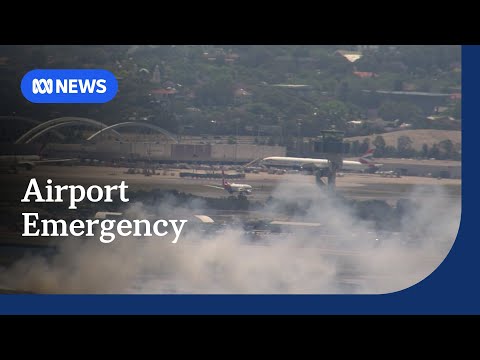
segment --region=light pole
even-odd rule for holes
[[[298,119],[296,123],[297,125],[297,153],[300,157],[301,155],[301,133],[302,119]]]
[[[280,145],[284,146],[284,122],[282,117],[280,116],[278,116],[278,123],[280,127]]]
[[[235,161],[237,161],[237,155],[238,139],[238,130],[239,120],[241,119],[237,118],[235,119],[236,129],[235,146]]]

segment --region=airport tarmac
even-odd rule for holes
[[[22,171],[17,174],[2,174],[0,181],[4,200],[14,196],[23,196],[16,190],[26,191],[30,178],[35,177],[40,185],[45,183],[47,179],[52,179],[54,184],[96,185],[119,184],[123,179],[129,187],[127,191],[160,189],[165,190],[175,190],[199,196],[210,197],[229,197],[228,193],[221,189],[212,188],[205,185],[214,185],[221,186],[221,179],[205,179],[183,178],[179,177],[179,173],[185,171],[176,169],[167,170],[165,176],[163,170],[157,170],[155,175],[147,176],[143,174],[127,174],[128,168],[100,166],[39,166],[30,171]],[[404,176],[397,178],[389,178],[374,174],[365,174],[347,173],[337,177],[336,188],[338,193],[347,198],[364,200],[371,199],[384,200],[391,202],[404,198],[416,188],[428,189],[443,188],[442,196],[458,200],[461,196],[461,179],[442,179],[422,177]],[[230,180],[230,182],[250,184],[254,189],[249,197],[253,200],[263,201],[269,196],[278,184],[293,182],[297,184],[315,184],[315,177],[311,175],[297,174],[290,174],[246,173],[244,179]],[[425,191],[423,196],[428,196],[429,191]],[[233,174],[234,170],[227,172]]]
[[[40,185],[45,184],[47,179],[52,179],[54,184],[95,185],[115,185],[124,180],[129,187],[127,191],[160,189],[165,190],[173,189],[183,192],[206,197],[229,197],[225,191],[208,187],[204,185],[220,184],[222,179],[202,179],[180,178],[179,173],[186,170],[167,170],[165,176],[163,170],[157,170],[157,175],[127,174],[128,168],[100,166],[39,166],[30,171],[22,171],[17,174],[3,174],[0,178],[0,185],[2,189],[2,201],[6,204],[20,201],[31,178],[35,177]],[[440,195],[459,201],[461,196],[461,179],[443,179],[403,176],[399,178],[387,178],[373,174],[345,174],[337,179],[337,192],[347,198],[358,199],[376,199],[394,202],[401,198],[405,198],[418,186],[429,190],[439,186],[446,190]],[[243,178],[233,182],[251,184],[255,190],[251,196],[252,200],[262,201],[272,194],[280,183],[315,184],[315,177],[301,174],[273,174],[263,173],[253,174],[249,173]],[[390,288],[391,277],[387,277],[383,267],[371,272],[356,271],[357,266],[342,267],[342,272],[335,275],[334,279],[346,287],[342,292],[350,293],[351,286],[361,289],[365,289],[398,290],[397,284]],[[201,287],[197,290],[190,282],[177,284],[174,280],[147,277],[126,292],[154,293],[159,292],[195,293],[204,291]],[[402,279],[402,285],[408,286],[423,278],[443,260],[442,256],[416,254],[412,259],[414,272],[405,274],[409,280]],[[358,260],[374,254],[369,253],[362,255],[333,248],[315,249],[318,255],[333,261],[347,259],[348,264],[356,264]],[[253,254],[259,258],[264,251],[266,256],[271,253],[271,248],[256,246]],[[252,244],[241,249],[245,252],[245,258],[251,257]],[[11,293],[16,290],[7,288],[0,292]],[[20,251],[17,247],[11,249],[11,252]],[[396,274],[390,272],[388,275],[397,278]],[[306,249],[305,256],[309,256],[310,250]],[[187,248],[193,251],[195,244]],[[430,196],[427,191],[421,196]],[[438,196],[439,192],[429,193]],[[233,170],[226,172],[233,175]],[[223,215],[228,216],[227,212],[223,211]],[[209,289],[215,293],[217,289]],[[397,252],[394,258],[398,258]]]

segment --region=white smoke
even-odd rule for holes
[[[102,244],[96,239],[83,240],[76,238],[65,240],[55,255],[47,259],[39,255],[25,257],[6,269],[0,270],[0,283],[13,287],[43,293],[236,293],[240,294],[259,293],[385,293],[402,290],[422,280],[435,270],[448,253],[456,237],[460,220],[460,202],[452,200],[441,186],[427,193],[420,187],[407,196],[417,204],[402,219],[401,227],[397,233],[379,233],[372,222],[359,220],[352,208],[313,184],[298,184],[287,180],[278,184],[271,197],[280,200],[269,202],[262,213],[283,218],[280,211],[284,205],[297,205],[302,211],[295,214],[291,221],[319,223],[320,227],[305,227],[290,234],[284,233],[268,237],[268,241],[252,242],[241,228],[230,226],[216,233],[204,233],[190,223],[185,224],[186,232],[175,245],[171,243],[171,239],[155,237],[119,237],[110,244]],[[130,218],[142,219],[152,215],[173,218],[179,212],[177,199],[172,197],[151,208],[138,203],[132,204],[125,214]],[[183,207],[183,212],[207,211],[203,202],[192,202]]]

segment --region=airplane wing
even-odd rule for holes
[[[224,190],[224,188],[220,186],[214,185],[205,185],[203,186],[219,189]]]
[[[239,188],[238,191],[241,193],[251,193],[252,191],[252,189]]]
[[[329,166],[327,165],[321,165],[314,163],[302,163],[301,166],[302,168],[307,170],[308,169],[316,169],[325,168]]]
[[[78,159],[72,158],[70,159],[52,159],[38,160],[32,161],[36,164],[54,164],[64,162],[69,162],[78,161]]]
[[[16,163],[12,163],[12,166],[15,167],[22,167],[28,170],[29,170],[33,169],[36,164],[36,161],[17,161]]]

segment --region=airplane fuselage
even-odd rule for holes
[[[314,166],[318,168],[325,168],[329,166],[329,160],[325,159],[311,158],[285,157],[267,157],[262,160],[262,164],[266,166],[293,167],[301,168],[305,166]],[[350,160],[343,160],[341,170],[362,171],[368,168],[369,166],[358,161]]]
[[[230,193],[240,192],[243,193],[249,193],[252,191],[252,187],[250,185],[246,184],[241,184],[229,183],[224,185],[225,190],[229,192]]]

